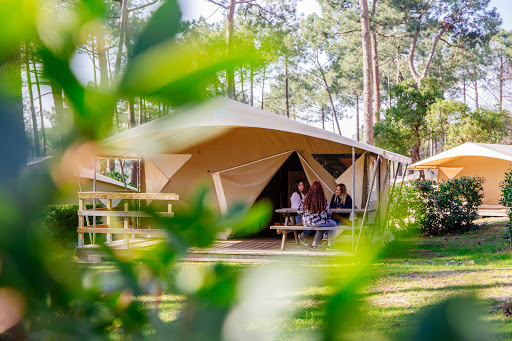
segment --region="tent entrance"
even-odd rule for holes
[[[264,199],[270,201],[274,209],[281,208],[290,207],[290,197],[292,193],[294,183],[297,179],[301,179],[304,183],[305,187],[305,194],[309,189],[310,185],[307,178],[298,155],[296,152],[293,152],[278,170],[261,192],[256,201]],[[274,222],[284,222],[283,217],[279,214],[274,212],[272,218],[267,227]],[[260,235],[267,235],[275,237],[275,231],[265,228],[257,234]]]

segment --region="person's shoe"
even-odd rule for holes
[[[339,251],[339,249],[334,245],[330,245],[332,246],[328,246],[327,249],[327,250],[334,251]]]
[[[311,250],[313,251],[320,250],[320,245],[313,245],[315,246],[311,246]]]
[[[301,244],[305,246],[309,246],[309,244],[307,240],[302,234],[301,232],[298,236],[299,241]]]

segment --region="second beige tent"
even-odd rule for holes
[[[499,205],[499,201],[501,197],[501,191],[499,185],[503,180],[506,172],[512,168],[512,146],[508,145],[473,143],[466,143],[416,163],[410,166],[410,169],[416,170],[427,169],[434,169],[438,170],[438,180],[444,180],[456,178],[463,176],[478,176],[486,179],[483,185],[484,191],[483,205]]]

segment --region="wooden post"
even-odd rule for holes
[[[129,248],[129,236],[130,235],[126,234],[124,236],[124,248],[127,249]],[[127,230],[129,229],[129,217],[125,217],[124,220],[124,229]],[[124,211],[127,212],[128,212],[129,208],[129,206],[128,202],[125,202],[124,205]]]
[[[84,234],[82,233],[78,233],[78,247],[84,247]],[[84,227],[84,216],[80,215],[79,216],[79,227]],[[84,199],[79,199],[79,210],[83,210],[85,205],[84,204]]]
[[[111,221],[112,223],[112,218],[111,216],[107,216],[106,219],[107,228],[111,228],[112,226]],[[107,233],[106,236],[106,243],[111,243],[112,241],[112,235],[111,233]],[[107,210],[112,210],[112,199],[107,199]]]

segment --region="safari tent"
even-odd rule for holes
[[[508,145],[475,143],[466,143],[416,163],[409,167],[414,170],[431,169],[438,170],[438,180],[444,180],[457,178],[463,176],[477,176],[484,177],[485,181],[483,185],[484,191],[483,205],[498,205],[501,195],[501,191],[499,185],[504,178],[505,172],[511,169],[512,165],[512,146]]]
[[[261,197],[271,197],[274,206],[287,207],[291,186],[295,178],[304,176],[308,183],[318,180],[324,185],[326,196],[330,198],[337,183],[344,182],[348,191],[355,199],[356,207],[365,208],[367,202],[376,205],[380,198],[384,198],[390,182],[399,164],[409,164],[411,159],[315,127],[232,100],[218,97],[198,105],[186,107],[167,116],[103,140],[100,156],[130,159],[137,158],[141,160],[141,187],[143,192],[164,193],[177,193],[185,202],[200,182],[209,184],[212,189],[212,203],[225,213],[235,201],[243,201],[250,205]]]

